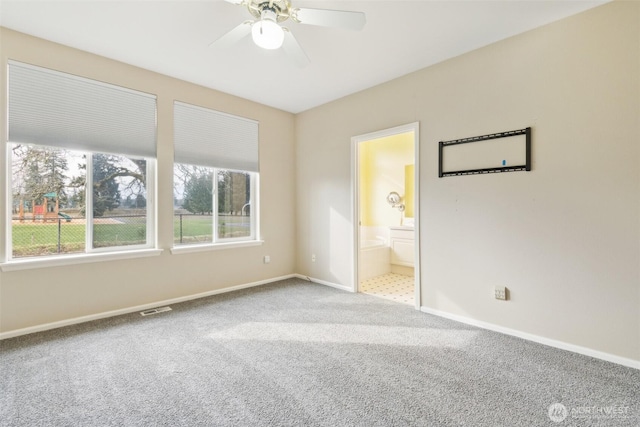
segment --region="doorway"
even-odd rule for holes
[[[419,122],[352,137],[352,179],[354,239],[354,252],[353,291],[366,293],[414,306],[419,310],[421,305],[420,291],[419,198]]]

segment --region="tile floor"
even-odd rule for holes
[[[365,280],[360,283],[360,292],[376,296],[411,305],[415,305],[414,294],[414,278],[410,276],[406,276],[392,273],[390,273]]]

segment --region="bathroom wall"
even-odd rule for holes
[[[405,166],[404,177],[405,175],[404,199],[405,209],[404,214],[405,218],[414,218],[414,207],[415,199],[414,195],[415,189],[415,164],[409,164]]]
[[[360,200],[361,226],[366,227],[401,225],[403,214],[397,209],[392,208],[386,200],[388,194],[393,191],[398,192],[401,196],[405,196],[405,167],[414,163],[414,141],[412,132],[376,139],[360,143],[359,147],[360,169]]]

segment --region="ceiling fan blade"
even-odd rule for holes
[[[220,47],[225,48],[229,47],[238,42],[245,37],[251,33],[252,21],[245,21],[228,32],[210,44],[209,47]]]
[[[284,33],[284,39],[282,47],[286,54],[293,59],[293,60],[298,66],[303,67],[307,66],[311,62],[302,48],[288,28],[283,27]]]
[[[323,9],[301,8],[292,10],[293,19],[299,23],[306,24],[329,27],[336,27],[357,30],[361,30],[364,26],[366,22],[366,15],[362,12],[344,11]]]
[[[225,0],[225,1],[233,4],[238,5],[242,4],[244,0]]]

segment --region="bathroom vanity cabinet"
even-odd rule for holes
[[[390,227],[391,264],[410,267],[414,267],[414,258],[415,254],[414,247],[414,227],[398,226],[400,227]]]

